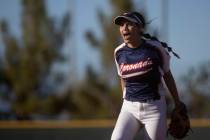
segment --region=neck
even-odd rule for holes
[[[141,38],[139,38],[139,39],[131,41],[132,42],[127,43],[128,47],[132,48],[136,48],[140,46],[142,42]]]

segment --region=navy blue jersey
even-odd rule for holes
[[[132,101],[140,101],[145,100],[152,99],[159,96],[159,86],[161,82],[162,75],[169,70],[169,61],[170,57],[166,51],[160,46],[159,46],[158,42],[150,41],[143,40],[143,42],[140,47],[134,48],[130,48],[124,43],[117,47],[114,54],[117,67],[118,73],[125,83],[124,96],[125,99]]]

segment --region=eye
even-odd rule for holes
[[[123,26],[125,23],[124,22],[120,22],[119,25],[119,26]]]
[[[132,26],[134,24],[131,22],[127,22],[128,27],[129,26]]]
[[[134,23],[129,22],[127,25],[128,28],[134,28],[135,24],[134,26]]]

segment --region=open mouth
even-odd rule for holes
[[[129,37],[130,35],[130,33],[124,33],[123,36],[125,37]]]

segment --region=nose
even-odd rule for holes
[[[122,31],[128,31],[128,26],[125,22],[121,27]]]

